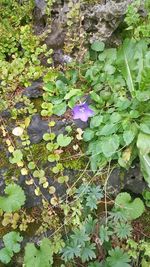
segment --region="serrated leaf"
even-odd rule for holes
[[[7,212],[11,212],[16,211],[20,209],[23,204],[24,206],[25,200],[25,196],[24,192],[20,186],[15,184],[10,184],[5,188],[4,192],[5,191],[6,196],[1,196],[0,199],[0,207],[3,211]]]
[[[124,253],[123,250],[118,247],[116,247],[116,248],[109,251],[109,257],[107,257],[107,260],[106,260],[110,267],[130,267],[130,259],[127,253]]]
[[[85,247],[82,248],[81,253],[81,259],[83,263],[85,262],[96,258],[95,249],[95,244],[92,243],[91,245],[88,241],[85,246]]]

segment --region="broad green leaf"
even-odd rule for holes
[[[13,231],[11,232],[7,233],[9,234],[4,235],[3,240],[5,247],[0,250],[0,261],[4,263],[5,264],[9,263],[10,262],[12,257],[13,257],[14,253],[18,253],[19,252],[21,248],[19,243],[23,240],[23,237],[18,233]]]
[[[148,134],[150,134],[150,120],[148,121],[146,123],[146,121],[140,124],[140,130],[145,133]]]
[[[13,255],[13,252],[8,250],[7,248],[2,248],[0,251],[0,261],[5,264],[8,264],[10,262]]]
[[[24,237],[20,236],[20,233],[13,231],[11,232],[10,232],[3,237],[4,244],[6,248],[10,251],[15,252],[13,253],[17,253],[19,252],[21,248],[19,243],[24,239],[22,238]]]
[[[97,52],[102,52],[104,50],[105,46],[106,45],[102,42],[100,41],[96,41],[91,45],[91,49]]]
[[[150,156],[148,154],[146,155],[139,154],[140,162],[141,170],[145,180],[148,184],[149,188],[150,186]]]
[[[71,97],[76,95],[82,92],[81,91],[80,89],[72,89],[65,95],[64,99],[67,100],[71,98]]]
[[[72,140],[72,138],[68,136],[61,134],[60,133],[57,137],[57,142],[59,146],[64,147],[68,146],[70,144]]]
[[[140,151],[141,154],[144,155],[150,153],[150,135],[140,132],[138,136],[137,142],[137,146]]]
[[[123,138],[125,142],[126,146],[128,146],[133,140],[135,136],[135,132],[132,130],[127,130],[123,132]]]
[[[56,116],[60,116],[63,115],[66,111],[67,105],[66,107],[66,102],[63,102],[57,105],[54,105],[53,110],[53,114],[58,115]]]
[[[7,212],[11,212],[19,210],[24,204],[26,199],[25,196],[24,192],[20,186],[15,184],[10,184],[7,186],[6,187],[4,191],[5,191],[6,196],[1,196],[0,199],[0,207],[3,211]]]
[[[126,216],[128,220],[134,220],[140,217],[144,211],[145,209],[143,202],[140,198],[136,198],[132,201],[130,194],[125,192],[126,193],[119,193],[116,198],[115,201],[115,209],[123,212],[125,216]]]
[[[90,128],[94,128],[100,126],[100,124],[101,124],[103,120],[103,116],[101,115],[96,115],[98,116],[93,116],[95,117],[91,118],[90,124]]]
[[[28,243],[25,248],[25,252],[24,263],[26,267],[34,267],[32,266],[41,267],[51,267],[53,263],[53,253],[51,243],[49,239],[45,238],[44,238],[41,243],[39,249],[37,249],[33,243]]]
[[[117,150],[119,147],[119,137],[117,135],[113,135],[108,137],[107,136],[104,140],[103,138],[102,145],[102,151],[104,154],[106,158],[110,158]]]
[[[88,128],[84,131],[83,138],[83,140],[86,142],[91,140],[94,136],[94,131],[92,129]]]
[[[105,136],[110,135],[116,132],[118,128],[118,125],[116,124],[111,123],[107,123],[105,126],[101,127],[101,129],[96,133],[98,136],[103,135]]]

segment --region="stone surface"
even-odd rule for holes
[[[32,99],[36,98],[41,97],[43,93],[42,89],[43,85],[43,82],[41,81],[36,81],[32,83],[32,85],[24,89],[26,90],[23,91],[23,95],[24,95],[29,98]]]
[[[126,12],[127,6],[133,1],[131,0],[119,1],[119,3],[115,1],[108,1],[104,4],[99,3],[94,5],[87,5],[85,9],[84,16],[84,28],[85,30],[88,34],[91,43],[96,40],[106,41],[106,40],[110,38],[113,33],[118,27],[123,18],[123,17]]]
[[[28,128],[28,133],[31,143],[34,144],[38,143],[43,139],[43,135],[44,133],[49,132],[49,127],[48,125],[49,121],[47,120],[42,120],[41,116],[38,114],[34,114],[36,115],[33,115],[31,122]],[[60,121],[58,120],[53,128],[53,132],[57,135],[61,133],[65,133],[65,127],[70,124],[69,123],[69,122],[64,121]]]
[[[132,164],[128,171],[119,167],[114,169],[110,175],[107,185],[107,192],[112,195],[116,196],[120,191],[125,191],[130,192],[134,194],[142,194],[143,190],[148,187],[147,183],[145,182],[141,173],[140,168],[138,163],[135,163],[135,165]]]

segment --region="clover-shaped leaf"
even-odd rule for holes
[[[68,146],[71,142],[72,140],[72,138],[66,135],[60,134],[57,136],[57,142],[59,146],[64,147]]]

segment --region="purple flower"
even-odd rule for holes
[[[93,110],[90,109],[87,103],[81,103],[83,104],[76,105],[73,109],[73,119],[79,119],[85,122],[89,119],[88,118],[93,116],[94,114]]]

